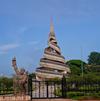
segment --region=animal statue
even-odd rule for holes
[[[12,66],[16,74],[14,76],[13,80],[14,94],[26,94],[28,89],[28,73],[24,70],[26,69],[21,68],[20,70],[17,66],[16,60],[15,56],[12,60]]]

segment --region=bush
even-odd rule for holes
[[[77,96],[84,96],[84,93],[82,92],[68,92],[67,95],[68,98],[73,98]]]

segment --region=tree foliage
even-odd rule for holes
[[[87,64],[83,61],[79,60],[70,60],[67,62],[66,63],[69,67],[71,70],[71,74],[74,75],[81,75],[82,71],[82,67],[83,67],[83,71],[86,72],[85,69],[85,65]]]
[[[0,90],[6,90],[6,91],[10,89],[13,89],[13,79],[12,78],[4,77],[0,77]]]
[[[98,52],[91,52],[88,58],[88,64],[95,65],[100,65],[100,53]]]

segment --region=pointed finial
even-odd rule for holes
[[[51,16],[50,23],[50,31],[53,35],[54,33],[54,31],[53,20]]]
[[[48,44],[52,38],[53,40],[53,42],[57,43],[55,34],[54,30],[53,21],[51,17],[50,22],[50,30]]]
[[[16,59],[15,55],[12,60],[16,60]]]

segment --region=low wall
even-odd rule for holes
[[[8,95],[10,96],[5,95],[4,96],[0,96],[0,101],[30,101],[30,96],[24,95],[26,96],[18,96]]]
[[[0,96],[0,101],[30,101],[32,100],[30,100],[30,96],[15,96],[11,95],[13,96],[9,96],[5,95],[7,96]],[[33,99],[32,101],[95,101],[100,101],[100,100],[78,100],[64,99]]]

